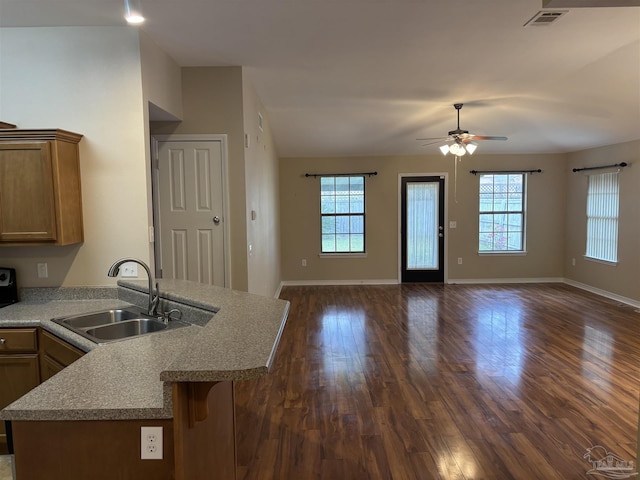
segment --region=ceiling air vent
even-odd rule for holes
[[[524,27],[543,26],[549,26],[555,23],[559,18],[568,13],[568,10],[556,10],[552,11],[540,11],[535,15],[526,23],[525,22]]]

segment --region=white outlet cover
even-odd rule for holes
[[[48,278],[48,264],[46,263],[38,263],[37,266],[37,270],[38,278]]]
[[[163,427],[142,427],[141,429],[141,459],[163,459]]]

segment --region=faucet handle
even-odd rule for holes
[[[166,323],[167,323],[171,320],[180,320],[182,317],[182,313],[180,310],[176,309],[172,309],[168,311],[163,313],[163,318],[165,322]],[[175,314],[175,318],[171,316]]]

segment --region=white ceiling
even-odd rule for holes
[[[451,104],[462,101],[461,127],[475,134],[509,136],[508,142],[484,141],[477,153],[565,152],[640,139],[640,7],[598,8],[574,8],[550,27],[522,27],[543,7],[540,0],[141,0],[147,21],[141,28],[181,66],[214,66],[243,65],[263,102],[280,156],[384,155],[438,153],[437,145],[424,147],[417,137],[440,137],[456,127],[456,113]],[[121,0],[0,0],[0,26],[123,25]]]

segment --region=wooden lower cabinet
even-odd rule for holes
[[[85,353],[46,331],[33,327],[27,328],[10,328],[0,329],[0,410],[19,398],[81,357]],[[4,421],[0,421],[0,454],[8,453],[8,448]]]
[[[5,407],[39,385],[40,381],[37,345],[37,328],[13,328],[11,329],[0,329],[0,409]],[[5,429],[5,423],[0,420],[0,454],[8,453],[7,439]]]
[[[41,382],[45,381],[84,355],[84,352],[80,350],[52,334],[44,330],[40,330],[40,366]]]

